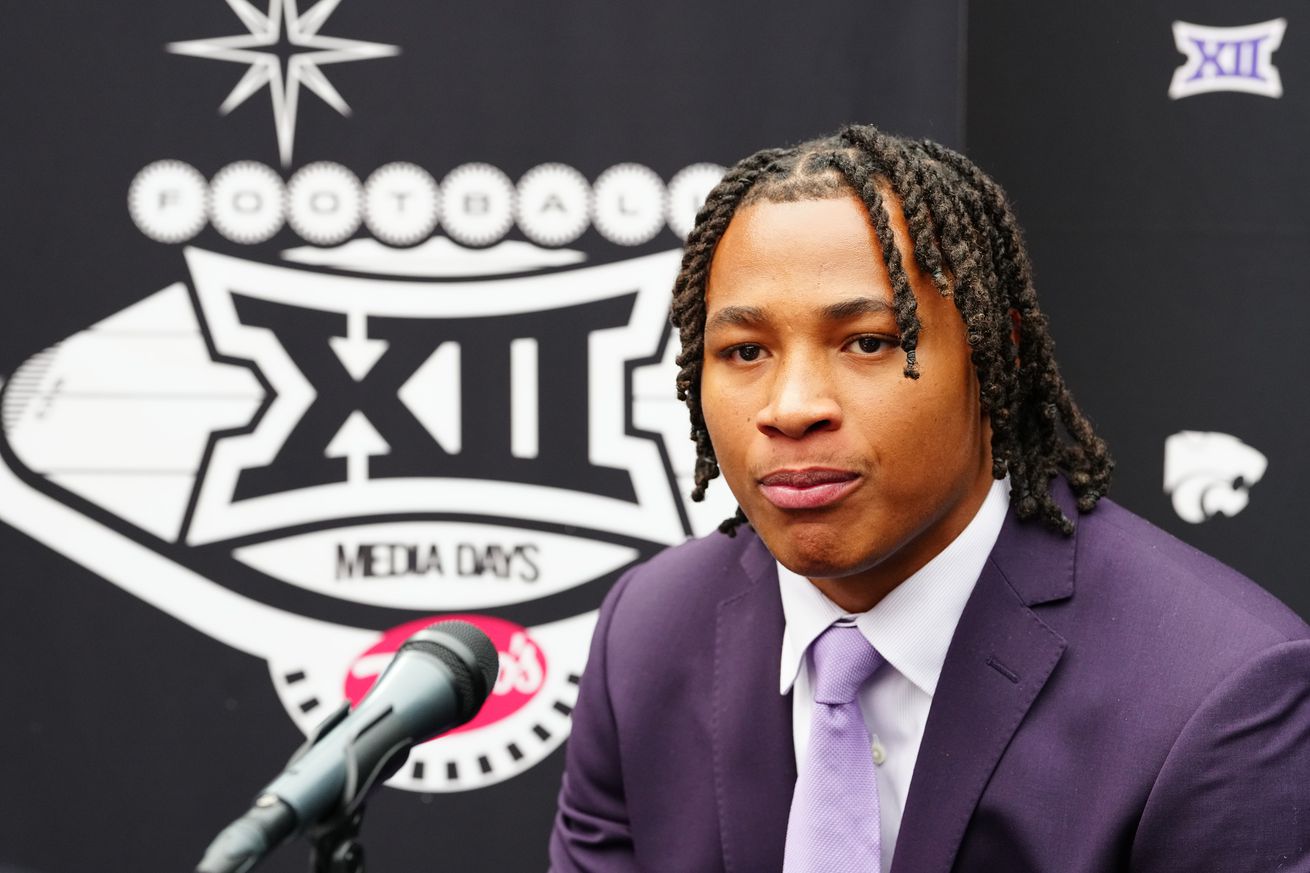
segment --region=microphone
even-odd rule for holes
[[[262,790],[249,811],[222,831],[209,846],[195,873],[245,873],[267,854],[290,837],[343,813],[353,812],[371,787],[395,773],[404,763],[413,746],[469,721],[486,701],[499,673],[499,655],[488,637],[471,623],[450,620],[438,622],[409,637],[353,712],[347,704],[317,728],[278,777]]]

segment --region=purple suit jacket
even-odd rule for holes
[[[1009,518],[963,613],[947,654],[911,783],[894,859],[893,873],[1026,873],[1310,871],[1310,627],[1250,581],[1106,500],[1067,537]],[[669,550],[635,568],[616,584],[601,611],[576,711],[550,857],[556,872],[760,873],[780,870],[795,772],[790,699],[777,693],[783,619],[773,559],[753,532],[745,528],[735,539],[716,534]]]

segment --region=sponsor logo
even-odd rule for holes
[[[433,780],[471,788],[499,781],[498,772],[516,773],[535,762],[553,737],[566,734],[580,676],[575,671],[561,675],[558,666],[547,662],[544,652],[529,629],[485,615],[443,615],[470,622],[486,633],[500,653],[500,672],[487,702],[471,721],[413,749],[400,775],[389,783],[424,790]],[[406,638],[430,624],[432,619],[421,619],[391,629],[352,663],[344,682],[344,696],[354,705],[364,697]]]
[[[1165,493],[1171,495],[1172,504],[1179,517],[1191,523],[1200,523],[1217,515],[1234,516],[1247,507],[1250,489],[1260,481],[1267,469],[1268,461],[1262,453],[1229,434],[1214,432],[1182,431],[1167,438],[1165,443],[1164,484]]]
[[[1182,21],[1173,21],[1173,33],[1176,49],[1188,58],[1174,73],[1169,89],[1169,98],[1180,99],[1204,93],[1230,91],[1279,98],[1283,92],[1279,71],[1272,61],[1272,55],[1280,46],[1286,27],[1286,20],[1282,18],[1239,27],[1209,27]]]
[[[0,519],[202,633],[264,661],[288,717],[307,734],[342,700],[358,701],[408,635],[437,619],[459,617],[486,630],[500,654],[500,675],[491,698],[473,722],[421,746],[388,785],[423,792],[466,791],[508,779],[547,758],[565,739],[600,600],[617,573],[659,549],[712,529],[733,507],[725,488],[704,504],[687,503],[695,463],[683,405],[673,395],[676,353],[666,313],[682,237],[723,168],[694,163],[666,181],[642,164],[618,163],[591,179],[563,163],[543,162],[514,181],[491,164],[471,160],[437,176],[402,160],[363,170],[324,160],[291,170],[299,93],[305,88],[345,114],[348,108],[323,73],[329,64],[386,57],[399,49],[319,34],[340,0],[321,0],[302,13],[293,0],[272,0],[265,15],[245,0],[227,0],[248,34],[169,44],[173,53],[247,66],[221,110],[228,113],[265,88],[271,93],[281,171],[255,160],[232,160],[208,177],[183,159],[158,160],[140,170],[127,188],[127,210],[154,252],[175,262],[176,281],[28,358],[0,389]],[[588,250],[570,249],[589,228]],[[273,248],[290,234],[305,244]]]

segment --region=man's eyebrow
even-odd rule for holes
[[[881,299],[870,297],[859,297],[839,302],[824,308],[823,313],[828,320],[842,321],[865,315],[891,313],[893,309],[889,303]]]
[[[894,311],[890,303],[874,297],[858,297],[838,302],[823,308],[822,315],[826,320],[843,321],[865,315],[890,313]],[[706,324],[706,330],[730,326],[754,326],[768,320],[763,310],[753,306],[734,305],[724,307],[713,314]]]
[[[757,324],[766,320],[763,311],[757,307],[749,306],[727,306],[717,311],[707,323],[706,329],[729,326],[749,326]]]

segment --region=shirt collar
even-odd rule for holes
[[[995,544],[1008,511],[1010,486],[1008,478],[994,482],[977,513],[957,538],[920,569],[897,586],[869,611],[853,616],[857,626],[890,666],[931,697],[935,690],[953,633],[983,566]],[[778,564],[777,570],[785,622],[780,663],[780,693],[786,695],[793,686],[809,645],[832,623],[848,615],[805,578]]]

